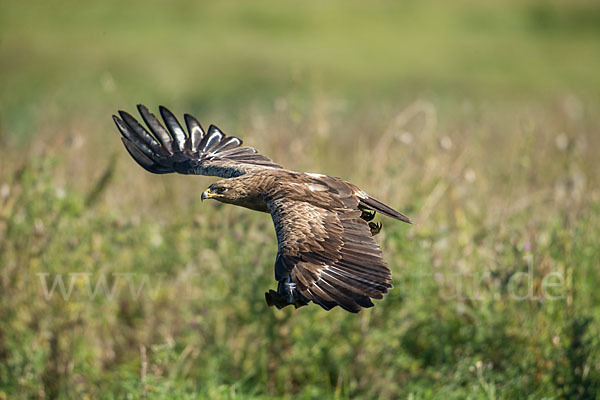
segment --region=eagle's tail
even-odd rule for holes
[[[406,222],[412,224],[410,218],[386,205],[378,200],[370,196],[366,198],[361,198],[360,200],[359,207],[372,210],[377,211],[386,216]]]

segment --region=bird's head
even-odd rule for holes
[[[264,198],[264,189],[257,180],[249,176],[244,176],[222,180],[214,183],[207,188],[201,195],[201,200],[210,199],[214,199],[220,202],[236,205],[263,212],[268,212],[268,208]]]
[[[212,184],[201,194],[201,200],[212,199],[225,203],[234,204],[239,204],[241,203],[250,196],[248,185],[244,182],[238,179],[225,179]]]

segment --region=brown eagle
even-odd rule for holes
[[[377,211],[386,216],[410,223],[409,218],[370,196],[355,185],[338,178],[317,174],[297,172],[285,169],[251,147],[243,147],[240,138],[226,135],[213,124],[205,131],[196,119],[188,114],[184,115],[186,131],[169,110],[161,106],[160,110],[165,126],[143,105],[137,106],[148,130],[127,112],[119,111],[120,118],[113,116],[127,150],[136,162],[149,172],[158,174],[173,173],[219,176],[226,179],[213,183],[201,195],[201,199],[211,199],[271,214],[278,241],[278,251],[275,264],[275,278],[278,282],[277,291],[270,290],[265,296],[268,305],[280,308],[292,304],[297,308],[311,301],[328,310],[338,305],[349,312],[358,312],[363,307],[373,307],[372,299],[380,299],[391,287],[391,271],[383,260],[380,248],[372,236],[380,231],[382,225],[371,222]]]

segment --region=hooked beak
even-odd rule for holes
[[[206,189],[201,195],[201,200],[203,201],[206,199],[208,199],[216,197],[222,197],[222,194],[212,193],[211,193],[210,189]]]

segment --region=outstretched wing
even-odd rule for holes
[[[372,236],[367,223],[360,217],[361,211],[342,206],[331,209],[325,205],[321,207],[312,202],[298,201],[282,196],[267,202],[273,219],[277,235],[279,247],[275,267],[275,274],[278,281],[291,279],[296,289],[301,295],[328,310],[337,305],[351,312],[357,312],[363,307],[373,307],[372,298],[379,299],[391,288],[391,272],[383,260],[381,250]]]
[[[165,126],[143,105],[138,105],[138,109],[149,130],[148,130],[132,116],[124,111],[119,111],[120,118],[113,115],[114,121],[122,135],[122,140],[129,153],[136,162],[150,172],[160,174],[176,172],[183,174],[191,174],[217,176],[226,178],[238,176],[266,168],[283,168],[258,152],[255,148],[242,146],[242,140],[233,136],[227,136],[215,126],[211,125],[206,133],[196,119],[187,113],[184,117],[187,129],[183,129],[172,113],[161,105],[159,109]]]

